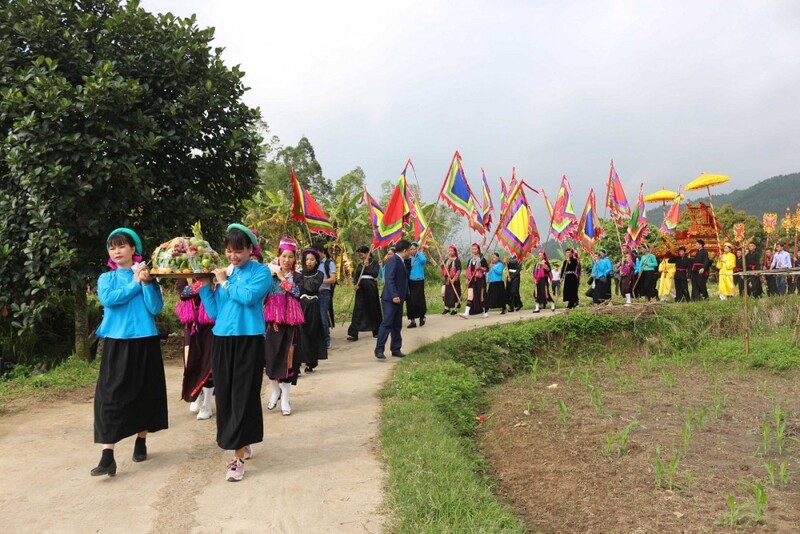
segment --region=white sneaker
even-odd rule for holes
[[[556,307],[555,303],[551,303],[551,311],[555,311]]]
[[[198,395],[195,401],[194,401],[189,404],[189,411],[192,413],[198,413],[203,403],[204,395],[203,391],[201,390]]]
[[[488,313],[484,312],[483,314],[483,318],[488,318],[489,314],[488,316]]]
[[[200,408],[197,415],[197,420],[205,420],[209,419],[212,415],[212,410],[210,406],[206,406],[204,405],[200,407]]]

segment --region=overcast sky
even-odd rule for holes
[[[196,13],[199,25],[216,27],[216,45],[225,47],[225,61],[246,71],[247,103],[260,107],[264,118],[283,144],[294,145],[303,134],[310,139],[326,177],[334,180],[359,165],[365,170],[368,188],[377,196],[381,181],[396,179],[408,157],[414,160],[426,202],[435,199],[454,151],[459,149],[468,179],[476,190],[483,166],[496,196],[500,176],[509,179],[513,165],[520,177],[554,197],[562,174],[568,175],[575,193],[575,210],[579,213],[591,186],[602,201],[611,157],[632,203],[642,181],[646,194],[664,186],[673,189],[704,172],[731,174],[731,182],[716,189],[720,193],[746,187],[768,177],[800,171],[800,1],[537,1],[433,0],[379,1],[143,0],[143,8],[185,16]],[[545,208],[538,199],[533,206],[541,228]]]

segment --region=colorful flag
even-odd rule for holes
[[[533,214],[529,206],[523,187],[523,182],[519,182],[509,193],[508,204],[501,217],[501,225],[497,232],[497,236],[501,243],[510,253],[516,254],[521,261],[533,248],[539,244],[540,238]]]
[[[440,197],[446,201],[454,211],[470,218],[472,213],[475,208],[474,196],[466,180],[464,172],[461,164],[461,157],[457,150],[454,155],[447,175],[440,193]]]
[[[669,234],[674,233],[679,222],[681,197],[680,193],[674,200],[672,205],[666,215],[660,230],[664,233]]]
[[[570,189],[566,176],[562,176],[561,184],[552,212],[552,221],[550,230],[551,234],[557,241],[561,242],[572,235],[576,229],[577,225],[577,218],[572,207]]]
[[[605,234],[604,230],[600,227],[596,207],[596,198],[593,189],[591,189],[586,204],[576,231],[576,236],[580,241],[585,250],[592,252],[598,240],[602,238]]]
[[[505,209],[506,205],[509,191],[502,177],[500,177],[501,186],[500,201],[500,206],[501,214]]]
[[[403,170],[394,189],[384,212],[384,217],[383,224],[387,227],[394,228],[395,224],[399,222],[403,225],[409,222],[410,218],[416,216],[415,209],[411,200],[412,194],[408,187],[406,179],[406,173],[410,160],[409,160]]]
[[[373,241],[374,247],[383,247],[399,240],[402,235],[402,222],[397,222],[393,227],[389,228],[383,225],[384,210],[381,207],[369,194],[364,187],[363,200],[369,210],[370,218],[374,236]]]
[[[649,231],[645,204],[643,198],[642,190],[643,184],[641,184],[639,193],[636,205],[633,211],[626,231],[625,242],[632,247],[637,247],[641,245],[644,237]]]
[[[305,223],[311,232],[322,233],[338,238],[337,234],[330,221],[322,209],[309,193],[299,182],[292,167],[290,170],[293,190],[293,204],[291,218]]]
[[[467,218],[468,225],[473,230],[485,236],[486,230],[487,230],[483,216],[483,212],[480,208],[481,205],[477,198],[473,194],[472,201],[473,208]]]
[[[494,208],[489,187],[484,169],[482,168],[483,201],[482,206],[482,211],[481,213],[483,221],[483,225],[487,231],[491,231],[492,215]]]
[[[422,209],[422,205],[420,205],[417,199],[413,196],[412,203],[416,215],[414,218],[414,239],[424,245],[424,244],[430,233],[430,229],[426,218]]]
[[[619,177],[616,171],[612,159],[611,164],[607,189],[607,205],[610,210],[611,216],[620,226],[622,220],[631,217],[631,211]]]

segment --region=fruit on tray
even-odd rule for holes
[[[193,237],[176,237],[162,244],[153,251],[151,274],[179,274],[208,273],[219,266],[220,255],[214,251],[207,241],[203,239],[199,222],[192,226]]]

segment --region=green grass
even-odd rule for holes
[[[730,361],[751,368],[766,368],[778,372],[800,368],[800,349],[791,346],[791,335],[800,305],[800,298],[767,298],[751,304],[751,354],[744,356],[741,300],[659,305],[656,316],[637,320],[630,314],[610,315],[580,310],[543,319],[490,326],[452,336],[421,348],[401,362],[382,392],[384,403],[381,424],[381,441],[388,472],[387,507],[391,511],[388,532],[526,532],[525,527],[493,493],[494,484],[481,457],[470,438],[483,408],[484,390],[519,373],[546,373],[548,369],[572,367],[579,369],[606,361],[609,354],[620,358],[620,363],[632,361],[671,361],[681,365],[695,365],[711,368]]]
[[[62,395],[79,388],[96,383],[100,361],[89,362],[72,356],[46,373],[37,373],[31,366],[15,366],[12,371],[0,378],[0,414],[14,409],[18,405],[33,400],[41,400]]]

